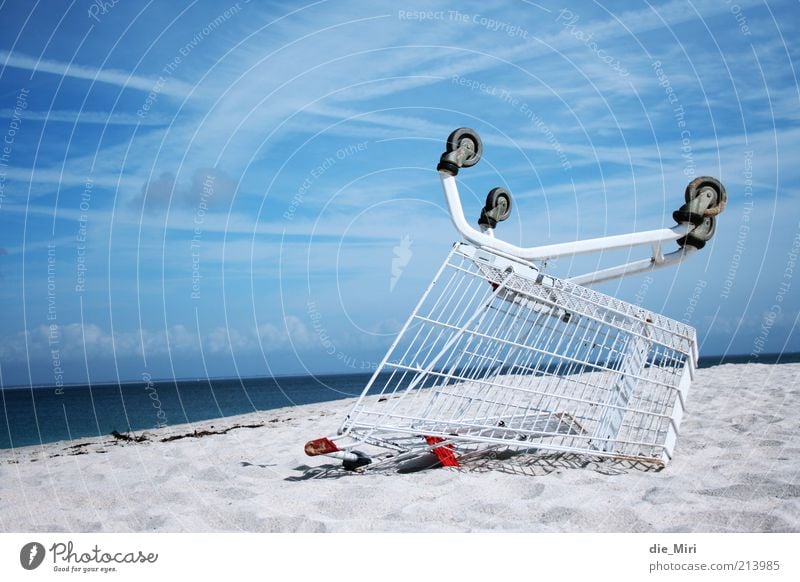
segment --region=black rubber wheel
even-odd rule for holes
[[[471,167],[478,163],[482,154],[482,142],[476,131],[470,128],[459,128],[452,132],[448,137],[446,147],[448,152],[452,152],[458,149],[461,145],[465,145],[472,152],[462,164],[462,167]]]
[[[681,247],[687,246],[692,246],[699,250],[703,248],[707,242],[714,236],[716,228],[716,216],[710,216],[704,218],[701,224],[695,227],[691,233],[677,241]]]
[[[349,471],[353,471],[363,466],[369,465],[371,461],[370,457],[363,453],[359,451],[349,451],[357,457],[355,460],[349,460],[347,459],[343,461],[343,468]]]
[[[485,210],[488,212],[496,208],[501,208],[500,214],[498,214],[495,218],[498,222],[506,220],[510,216],[512,208],[512,201],[511,194],[505,189],[500,187],[496,187],[489,192],[486,199]]]
[[[710,240],[714,236],[716,228],[716,220],[713,216],[704,218],[703,223],[694,229],[691,234],[694,238],[706,241]]]
[[[727,194],[725,189],[721,182],[713,177],[704,176],[695,179],[687,185],[685,192],[685,202],[689,203],[696,198],[710,190],[713,194],[715,199],[709,206],[705,216],[714,216],[719,213],[724,209],[727,202]]]

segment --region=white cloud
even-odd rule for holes
[[[117,331],[113,334],[93,323],[70,323],[58,326],[54,332],[48,325],[40,325],[27,332],[20,332],[0,339],[0,358],[6,362],[38,361],[51,358],[53,350],[58,350],[60,359],[83,362],[84,354],[90,361],[94,358],[109,358],[135,355],[141,358],[143,351],[148,356],[171,354],[199,354],[198,334],[180,323],[163,330]],[[309,348],[314,340],[313,334],[298,317],[286,315],[283,324],[264,323],[253,329],[226,328],[219,326],[203,334],[202,347],[205,354],[252,352],[262,349],[266,352]]]
[[[0,60],[5,66],[27,70],[39,73],[48,73],[66,77],[89,80],[147,92],[153,91],[154,87],[157,87],[157,79],[143,77],[124,71],[112,69],[105,69],[45,59],[39,59],[23,54],[18,51],[12,52],[0,50]],[[169,79],[158,91],[163,94],[184,97],[192,91],[192,86],[175,79]]]
[[[83,123],[105,125],[167,125],[172,121],[166,118],[150,115],[143,117],[131,113],[119,112],[53,110],[49,111],[40,111],[26,110],[23,115],[23,121],[38,121],[72,123]],[[0,109],[0,118],[12,118],[15,114],[13,109]]]

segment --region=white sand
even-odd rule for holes
[[[646,471],[629,464],[565,455],[487,470],[436,469],[411,474],[330,472],[328,477],[307,479],[317,468],[339,463],[325,457],[306,458],[302,445],[311,438],[335,434],[350,401],[296,407],[148,432],[146,443],[124,443],[109,437],[0,451],[0,530],[7,532],[34,531],[164,531],[183,532],[228,531],[404,531],[747,532],[800,532],[800,364],[768,365],[721,365],[698,371],[673,462],[661,472]],[[160,442],[165,436],[254,424],[256,428],[234,428],[225,433]]]

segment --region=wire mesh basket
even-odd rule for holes
[[[581,286],[540,274],[535,268],[461,242],[455,245],[372,379],[346,419],[340,432],[355,439],[400,450],[437,444],[465,453],[487,445],[616,456],[665,463],[671,458],[697,356],[695,329]]]

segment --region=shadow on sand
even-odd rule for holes
[[[550,453],[544,454],[540,452],[505,450],[490,450],[466,455],[460,459],[461,466],[447,469],[468,473],[479,473],[494,471],[516,475],[539,477],[571,470],[591,471],[610,476],[622,475],[631,472],[660,472],[663,466],[636,460],[582,455],[571,453]],[[336,479],[357,474],[404,474],[436,469],[442,467],[434,455],[428,454],[400,462],[392,462],[392,458],[386,458],[377,463],[352,471],[345,470],[339,462],[313,467],[304,464],[294,468],[299,474],[285,478],[286,481],[303,481],[311,479]]]

